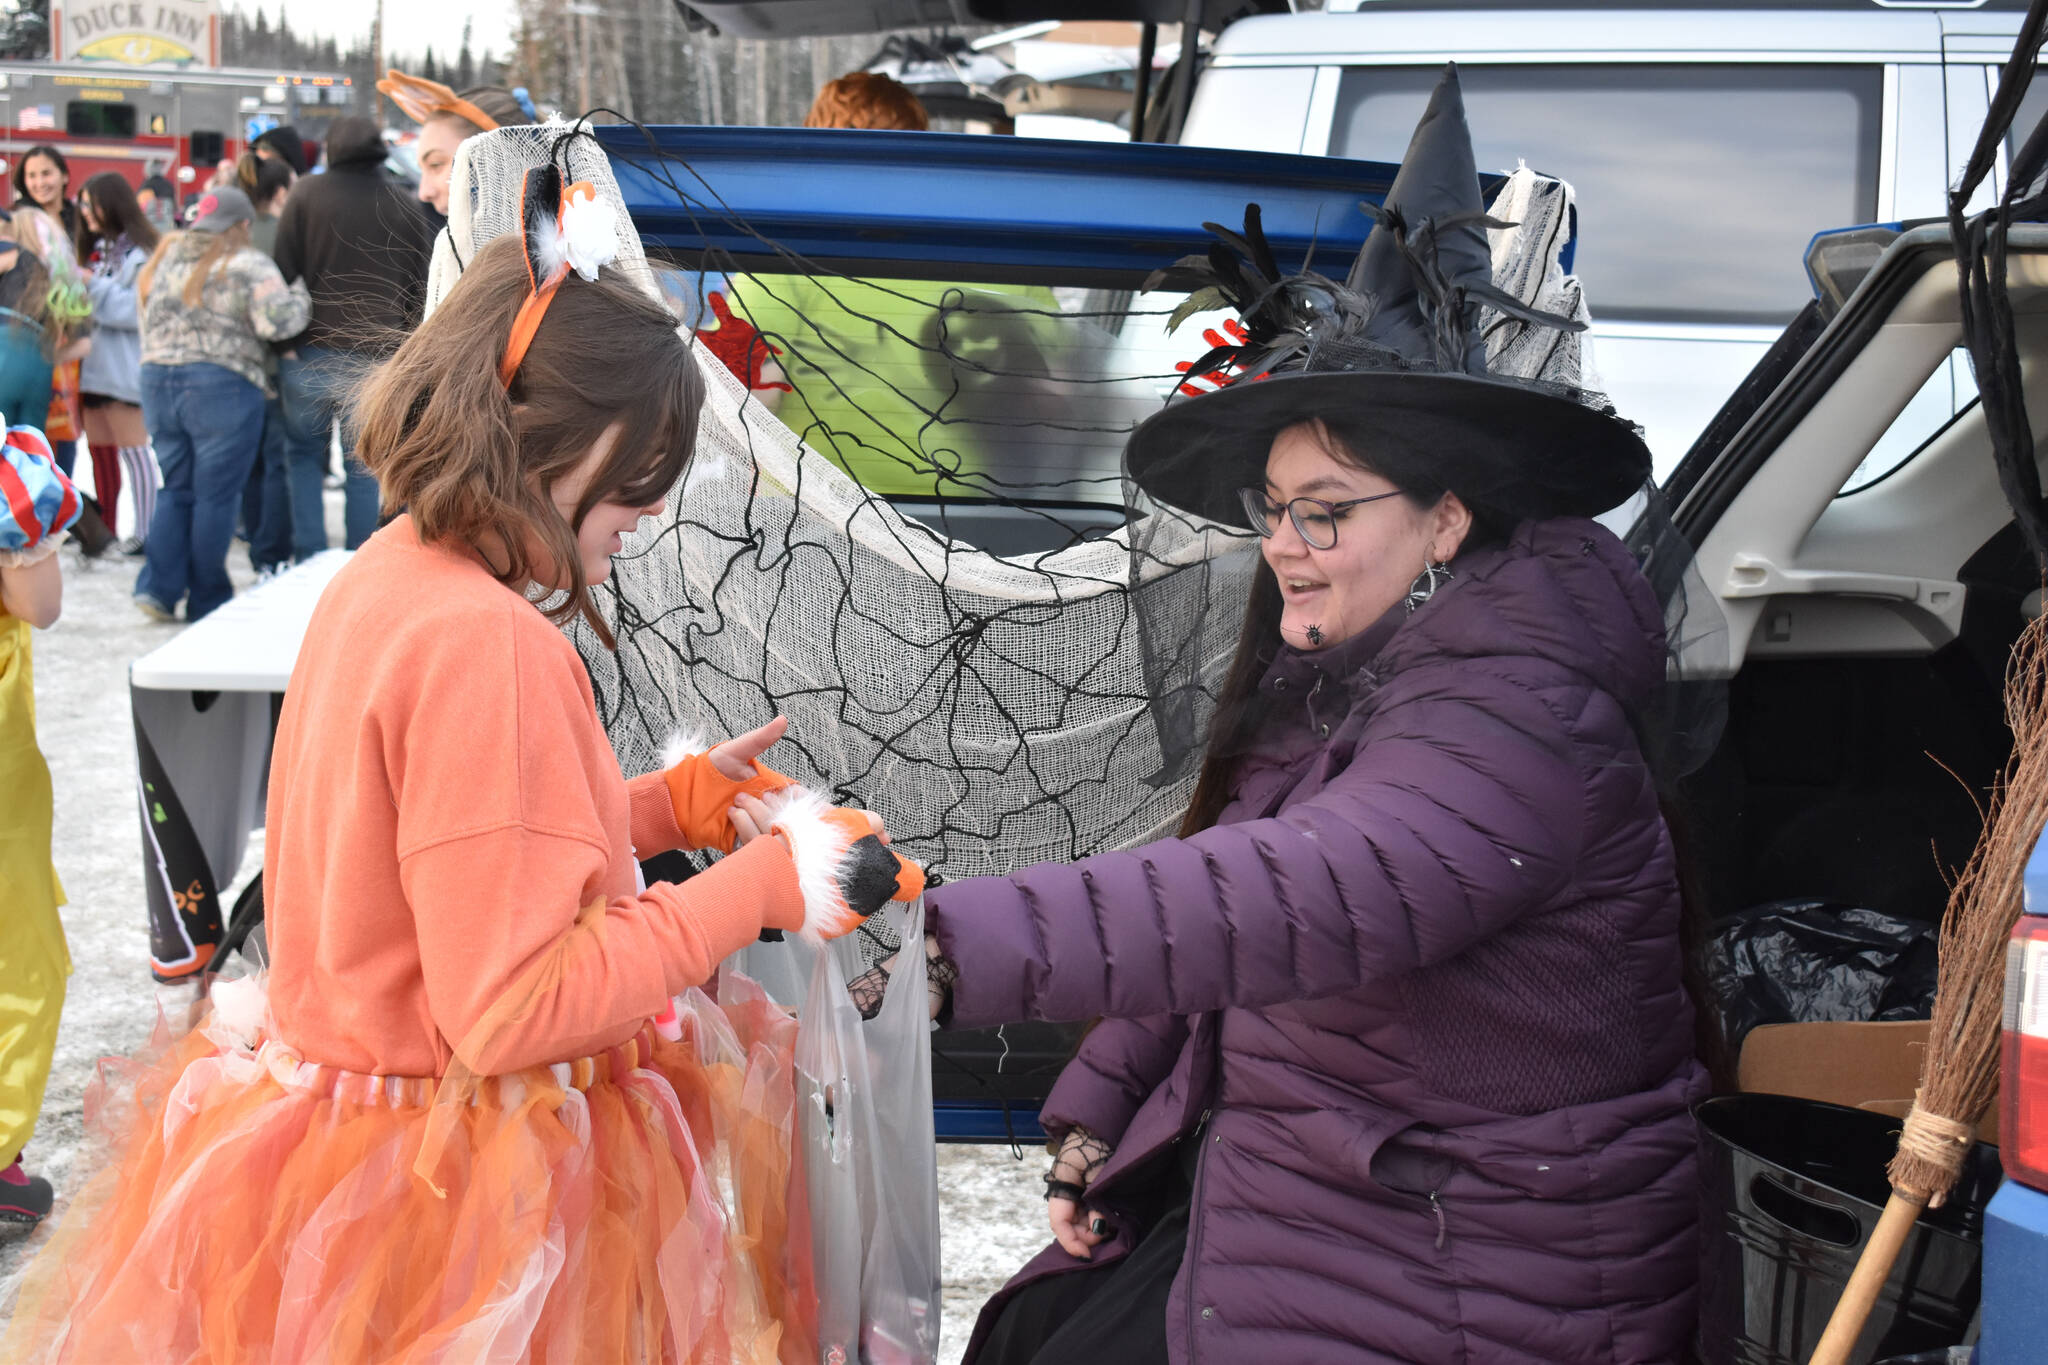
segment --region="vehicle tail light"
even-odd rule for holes
[[[2026,877],[2026,914],[2018,921],[2009,948],[2003,1022],[2000,1133],[2002,1163],[2010,1177],[2048,1191],[2048,840],[2044,840],[2030,861]]]

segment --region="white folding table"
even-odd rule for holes
[[[314,606],[330,581],[351,556],[344,550],[328,550],[237,597],[130,665],[131,706],[137,742],[138,776],[153,971],[160,980],[175,980],[202,970],[225,934],[226,917],[218,899],[239,869],[252,830],[261,825],[275,720]]]

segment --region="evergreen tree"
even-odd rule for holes
[[[465,18],[458,58],[452,76],[452,83],[457,90],[472,88],[478,84],[477,69],[471,46],[473,19]]]
[[[10,0],[7,10],[0,17],[0,56],[15,59],[41,59],[50,56],[49,0]]]

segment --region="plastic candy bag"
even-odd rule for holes
[[[779,1001],[796,1003],[796,1148],[790,1180],[801,1185],[809,1217],[812,1272],[817,1289],[817,1359],[829,1365],[932,1365],[938,1355],[940,1302],[939,1234],[925,963],[921,951],[901,954],[876,1018],[863,1022],[844,985],[867,969],[854,934],[813,949],[795,939],[750,947],[736,958],[737,965]],[[884,909],[903,943],[923,943],[922,903]],[[794,1215],[790,1235],[802,1235]]]

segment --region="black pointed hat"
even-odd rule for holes
[[[1205,223],[1218,240],[1205,256],[1189,256],[1148,279],[1146,288],[1188,291],[1169,328],[1197,312],[1230,305],[1240,315],[1241,339],[1216,347],[1192,364],[1188,380],[1207,376],[1222,387],[1175,398],[1134,432],[1125,450],[1126,475],[1158,501],[1213,520],[1245,525],[1239,488],[1262,485],[1270,443],[1280,429],[1322,417],[1372,434],[1363,458],[1400,487],[1443,486],[1499,521],[1602,513],[1631,497],[1651,475],[1651,458],[1638,429],[1578,382],[1578,319],[1546,312],[1496,286],[1488,230],[1515,227],[1486,216],[1455,68],[1450,66],[1433,92],[1383,206],[1360,205],[1376,222],[1343,282],[1312,272],[1283,276],[1263,236],[1257,204],[1248,206],[1243,234]],[[1530,329],[1553,329],[1571,345],[1546,347],[1534,374],[1489,369],[1488,356]],[[1494,316],[1483,334],[1481,312]]]

